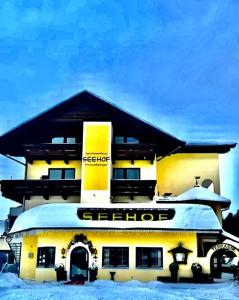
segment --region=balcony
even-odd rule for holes
[[[49,196],[62,196],[65,200],[69,196],[80,196],[81,192],[81,180],[70,180],[65,179],[61,180],[1,180],[1,187],[2,195],[7,198],[11,199],[18,202],[22,204],[24,198],[28,199],[32,196],[42,196],[46,199],[49,199]]]
[[[155,191],[156,180],[123,180],[113,179],[115,180],[111,180],[111,195],[114,196],[129,196],[133,198],[135,196],[147,196],[151,198],[153,198]]]
[[[129,144],[131,143],[125,144],[118,144],[114,143],[116,144],[112,144],[112,157],[113,161],[118,160],[131,160],[133,164],[134,160],[150,160],[152,164],[155,158],[156,148],[156,144],[151,144],[135,143]]]
[[[82,143],[72,144],[61,144],[46,143],[42,144],[24,144],[25,151],[25,155],[27,162],[31,163],[35,160],[44,160],[50,164],[52,160],[64,160],[67,164],[71,160],[78,160],[82,158]],[[133,144],[112,144],[112,158],[113,162],[116,160],[130,160],[133,164],[135,160],[150,160],[152,164],[155,158],[156,148],[156,144],[131,143]]]
[[[46,143],[44,144],[26,144],[24,145],[25,149],[25,153],[26,159],[29,163],[32,163],[34,159],[35,160],[45,160],[50,164],[52,159],[53,160],[63,160],[67,163],[71,160],[81,159],[82,155],[82,144],[76,143],[78,144],[58,144]]]

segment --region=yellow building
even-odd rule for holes
[[[194,272],[195,265],[201,267],[204,279],[219,275],[220,271],[222,254],[232,257],[238,254],[238,239],[225,233],[222,228],[222,211],[229,208],[230,200],[220,196],[219,155],[229,152],[236,144],[200,143],[191,143],[183,141],[127,113],[87,91],[84,91],[0,137],[0,154],[10,157],[25,157],[25,178],[17,180],[1,180],[2,195],[21,204],[23,210],[9,229],[8,238],[9,244],[20,250],[19,261],[21,278],[40,280],[94,280],[97,272],[97,279],[110,279],[120,281],[134,279],[143,281],[158,280],[182,280],[198,279]]]

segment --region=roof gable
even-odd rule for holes
[[[83,121],[108,121],[112,122],[115,134],[122,135],[127,131],[127,134],[137,138],[141,141],[146,143],[148,142],[157,144],[157,151],[160,155],[164,155],[185,144],[185,143],[160,129],[126,112],[114,105],[85,90],[63,102],[27,121],[10,131],[0,137],[0,153],[18,156],[23,155],[23,145],[31,143],[41,143],[50,142],[52,137],[57,136],[73,136],[76,134],[82,134]]]

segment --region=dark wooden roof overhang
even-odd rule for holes
[[[156,144],[156,155],[163,156],[172,152],[179,147],[185,145],[185,142],[178,139],[158,128],[126,112],[112,104],[87,91],[82,92],[44,112],[32,119],[22,124],[10,131],[0,137],[0,153],[4,155],[19,156],[25,156],[25,144],[32,144],[50,143],[53,136],[77,136],[82,139],[82,131],[84,121],[107,121],[112,122],[114,135],[125,135],[132,136],[138,139],[142,143],[149,143]]]
[[[176,152],[179,153],[214,153],[223,154],[229,152],[232,148],[236,147],[236,143],[229,143],[205,142],[206,143],[201,142],[197,142],[191,143],[189,142],[187,143]]]

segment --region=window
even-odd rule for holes
[[[137,247],[136,250],[136,268],[161,268],[163,267],[163,263],[162,259],[163,255],[162,256],[163,252],[162,248],[153,248],[147,247],[145,248],[141,247]]]
[[[209,249],[217,243],[217,237],[213,235],[209,235],[197,234],[198,253],[198,257],[204,257],[206,256]]]
[[[37,262],[37,267],[42,267],[47,268],[54,267],[55,263],[55,247],[40,247],[39,249],[38,247]]]
[[[115,135],[114,142],[118,144],[131,143],[139,143],[139,140],[133,137],[117,136],[116,137]]]
[[[116,179],[124,179],[139,180],[140,178],[140,169],[138,168],[114,168],[113,171],[113,178]]]
[[[65,143],[70,144],[75,144],[76,142],[76,138],[74,137],[55,137],[53,138],[52,139],[52,143],[57,144],[61,144]]]
[[[133,137],[127,137],[126,139],[126,143],[139,143],[139,140]]]
[[[115,139],[115,143],[120,144],[124,143],[124,137],[122,136],[116,136]]]
[[[70,144],[75,144],[76,142],[76,138],[74,137],[66,137],[65,139],[65,143]]]
[[[62,179],[75,179],[75,169],[49,169],[49,179],[59,180]]]
[[[55,137],[52,139],[52,143],[56,144],[60,144],[64,143],[64,137]]]
[[[130,266],[129,265],[129,248],[127,247],[103,247],[103,253],[102,266],[105,267],[116,267],[121,268]]]

